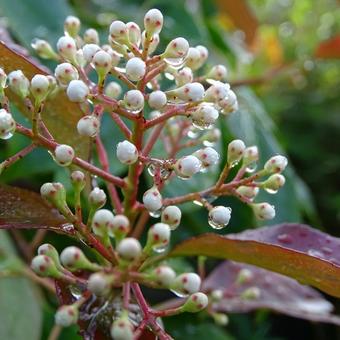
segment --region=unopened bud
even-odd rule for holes
[[[117,157],[121,163],[130,165],[131,164],[135,163],[138,159],[138,152],[136,146],[130,142],[126,140],[118,143],[116,153]]]
[[[265,162],[264,168],[267,172],[272,173],[278,173],[283,171],[286,167],[288,163],[288,161],[286,157],[279,155],[271,157],[266,163]]]
[[[79,192],[83,190],[86,184],[86,180],[85,175],[82,171],[77,170],[72,172],[70,177],[73,187],[74,185],[75,190],[79,191]]]
[[[253,273],[250,269],[246,268],[242,268],[239,272],[236,279],[236,283],[239,284],[249,283],[253,278],[254,277]]]
[[[197,293],[192,294],[181,308],[181,310],[186,312],[195,313],[200,311],[207,307],[207,306],[209,302],[207,295],[201,292],[197,292]]]
[[[55,324],[63,327],[68,327],[72,325],[77,323],[79,315],[78,307],[75,305],[62,305],[57,311],[55,315]]]
[[[212,68],[207,74],[205,77],[208,79],[211,79],[221,81],[225,81],[227,77],[227,68],[223,65],[216,65],[212,67]]]
[[[171,286],[176,278],[176,274],[174,270],[170,267],[165,265],[161,265],[153,270],[152,274],[152,278],[159,286],[167,288]]]
[[[165,58],[183,58],[187,55],[189,48],[189,44],[187,40],[181,37],[180,37],[171,41],[167,46],[163,54],[164,59]]]
[[[241,297],[242,299],[247,300],[253,300],[258,299],[261,295],[261,290],[257,287],[249,287],[251,288],[247,288],[246,290],[242,292]]]
[[[259,188],[256,186],[241,186],[235,190],[241,195],[246,197],[247,198],[251,199],[251,200],[255,198],[259,192]]]
[[[224,326],[228,325],[229,321],[229,319],[227,315],[223,313],[213,313],[212,316],[214,320],[217,325]]]
[[[118,99],[120,96],[122,92],[122,89],[119,83],[112,81],[107,84],[104,90],[104,94],[109,97],[113,99]]]
[[[167,98],[166,94],[162,91],[158,91],[160,90],[150,93],[148,101],[149,106],[153,109],[159,110],[163,108],[166,104],[167,102]]]
[[[80,18],[78,18],[74,16],[69,16],[65,19],[64,24],[64,28],[65,32],[73,38],[75,38],[78,34],[80,30],[81,23],[79,19]]]
[[[143,109],[144,105],[144,97],[141,91],[137,90],[130,90],[125,93],[124,100],[123,102],[126,108],[134,113],[138,113],[139,112]]]
[[[251,206],[253,210],[256,217],[257,218],[261,220],[269,220],[274,218],[275,216],[275,208],[274,206],[269,204],[269,203],[264,202],[262,203],[252,204]]]
[[[98,51],[98,53],[97,51],[92,60],[92,62],[95,68],[98,75],[98,83],[103,83],[106,75],[108,74],[112,67],[112,59],[109,53],[106,52],[102,50]]]
[[[107,237],[109,233],[109,232],[113,227],[113,223],[114,217],[113,213],[109,210],[105,209],[101,209],[96,211],[93,217],[91,226],[94,233],[95,234],[102,237]]]
[[[134,330],[133,324],[131,322],[127,317],[120,317],[120,318],[114,321],[111,327],[110,332],[112,338],[116,340],[133,340],[134,338],[133,330]]]
[[[21,70],[16,70],[18,71],[13,71],[8,74],[8,81],[10,89],[22,98],[26,98],[29,94],[30,83]]]
[[[70,146],[69,145],[61,144],[56,147],[54,153],[54,158],[57,163],[62,166],[69,166],[72,162],[73,158],[74,160],[75,154],[74,149]]]
[[[149,229],[148,234],[147,241],[146,245],[144,249],[145,252],[148,253],[152,252],[152,250],[161,252],[161,251],[165,250],[166,246],[168,245],[170,241],[171,231],[169,225],[164,223],[156,223]]]
[[[186,84],[191,83],[193,80],[193,73],[191,69],[192,68],[186,67],[183,68],[174,73],[174,75],[177,87],[178,86],[182,86]]]
[[[88,290],[89,290],[97,296],[101,297],[106,295],[110,292],[112,284],[114,281],[114,275],[112,274],[107,274],[102,272],[98,272],[90,275],[87,286]]]
[[[75,40],[72,37],[68,36],[64,36],[60,38],[59,39],[57,43],[57,49],[60,55],[66,60],[72,63],[75,63],[77,49]]]
[[[229,223],[231,216],[231,208],[222,206],[216,206],[209,211],[209,223],[212,227],[216,229],[220,229],[224,227]]]
[[[40,58],[47,59],[58,59],[58,55],[56,53],[53,49],[51,45],[46,41],[41,39],[34,39],[31,45],[32,47]]]
[[[91,63],[95,54],[102,49],[96,44],[85,44],[82,48],[84,58],[87,63]]]
[[[102,46],[102,50],[108,53],[111,57],[111,63],[112,67],[116,67],[119,63],[121,58],[119,54],[111,48],[111,46],[106,44]]]
[[[46,255],[38,255],[33,258],[31,263],[31,267],[32,269],[38,276],[43,277],[47,277],[60,278],[62,277],[62,273],[58,270],[55,263],[52,258]]]
[[[106,202],[106,196],[105,192],[101,189],[97,187],[96,187],[90,192],[89,197],[89,203],[91,204],[91,208],[95,210],[96,210],[102,207]]]
[[[181,219],[182,214],[180,209],[176,206],[167,206],[162,212],[161,217],[161,221],[164,223],[168,224],[171,230],[174,230],[179,226]]]
[[[73,80],[78,80],[79,77],[77,69],[71,64],[69,63],[62,63],[57,66],[55,70],[55,76],[58,81],[62,86],[66,86]]]
[[[199,291],[201,284],[201,280],[199,276],[195,273],[184,273],[178,276],[177,276],[171,288],[184,296],[196,293]]]
[[[145,62],[141,59],[137,57],[136,57],[129,59],[126,65],[126,74],[128,78],[129,79],[133,81],[137,81],[141,80],[144,76],[146,72],[146,66]]]
[[[79,135],[87,137],[94,137],[98,134],[100,127],[100,123],[97,117],[92,115],[82,117],[78,122],[77,125],[77,130],[79,134]]]
[[[230,167],[238,163],[242,158],[246,147],[243,141],[241,140],[236,139],[229,143],[228,148],[227,161]]]
[[[138,48],[141,42],[141,30],[139,26],[134,22],[128,22],[126,25],[128,29],[128,35],[130,43],[136,46]]]
[[[155,212],[161,209],[162,205],[163,205],[162,201],[162,197],[158,189],[154,186],[145,192],[143,196],[143,203],[146,209],[150,212]]]
[[[88,28],[84,33],[83,39],[86,44],[91,44],[89,43],[95,44],[99,44],[100,40],[99,41],[99,36],[97,30],[96,30],[92,28]]]
[[[214,165],[218,163],[219,159],[219,155],[217,151],[211,147],[206,147],[195,152],[194,155],[201,161],[202,165],[206,168]]]
[[[273,174],[264,182],[262,184],[263,188],[265,188],[266,189],[268,193],[276,193],[285,183],[285,178],[283,175],[279,174]]]
[[[195,83],[189,83],[182,86],[174,90],[167,91],[167,96],[174,99],[178,98],[184,101],[194,102],[199,101],[203,98],[204,94],[204,89],[203,85],[197,82],[193,82]]]
[[[146,31],[149,36],[151,36],[155,34],[159,34],[162,28],[163,24],[163,16],[161,12],[157,9],[151,9],[145,14],[144,19],[144,26]]]
[[[219,81],[217,81],[207,89],[204,96],[204,100],[208,102],[211,102],[218,103],[226,97],[230,89],[230,85],[226,83],[223,83]]]
[[[0,139],[8,139],[12,137],[14,133],[16,128],[16,124],[13,118],[11,113],[8,112],[4,109],[0,109]]]
[[[129,233],[130,229],[130,224],[129,220],[125,215],[119,214],[117,215],[115,215],[113,221],[112,220],[112,225],[111,236],[114,236],[117,240],[121,240],[122,239]]]
[[[32,78],[30,88],[32,94],[38,104],[40,104],[47,96],[49,91],[50,83],[47,77],[44,75],[37,74]]]
[[[125,23],[121,22],[123,21],[113,21],[111,25],[109,30],[110,32],[110,37],[116,42],[120,44],[128,44],[129,40],[128,33],[128,29]]]
[[[57,269],[61,271],[63,270],[63,268],[59,260],[59,254],[57,250],[50,244],[47,243],[40,245],[37,251],[38,254],[47,256],[52,259]]]
[[[66,248],[61,252],[60,256],[60,260],[63,266],[70,270],[71,271],[83,270],[96,271],[100,269],[100,266],[96,264],[92,263],[88,260],[83,252],[78,248],[74,246],[71,246]]]
[[[204,103],[199,105],[197,109],[191,114],[192,121],[195,127],[201,130],[209,128],[215,123],[219,116],[219,115],[218,111],[212,106]]]
[[[120,257],[125,260],[128,261],[132,261],[140,257],[142,252],[142,249],[140,244],[138,240],[134,238],[125,238],[119,243],[117,247],[117,251]]]
[[[59,210],[62,212],[67,208],[66,197],[66,192],[64,187],[63,184],[59,183],[60,182],[57,182],[53,183],[46,183],[41,186],[40,190],[41,196],[47,200],[54,206]]]
[[[87,85],[81,80],[72,80],[69,84],[67,88],[67,95],[71,102],[84,102],[89,94],[89,89]]]
[[[243,155],[243,165],[246,166],[258,161],[259,157],[259,154],[257,146],[251,146],[246,148],[245,149]]]
[[[185,60],[185,65],[193,70],[197,70],[201,65],[201,55],[199,50],[193,47],[190,47],[188,51],[188,53]]]
[[[216,289],[211,292],[211,298],[214,302],[218,302],[222,300],[224,295],[223,290],[221,289]]]
[[[188,155],[181,158],[175,163],[175,165],[174,169],[177,175],[181,178],[182,178],[186,179],[191,177],[195,174],[199,172],[201,168],[201,164],[200,160],[196,157],[192,155]]]

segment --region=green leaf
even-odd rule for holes
[[[42,317],[37,289],[31,282],[24,278],[0,278],[0,334],[2,339],[19,340],[39,340],[41,335]],[[15,256],[15,251],[6,232],[4,231],[0,231],[0,250],[10,256]]]
[[[250,230],[237,234],[231,234],[224,236],[213,234],[204,234],[185,241],[174,248],[168,256],[196,256],[201,255],[225,259],[229,259],[254,265],[292,277],[302,283],[311,285],[331,295],[340,297],[340,255],[338,250],[340,246],[340,239],[328,235],[305,225],[295,224],[283,224],[267,227]]]

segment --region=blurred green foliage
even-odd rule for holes
[[[288,183],[276,197],[264,194],[262,198],[273,202],[277,207],[277,216],[273,223],[291,221],[306,221],[333,234],[339,235],[340,205],[339,182],[337,176],[340,166],[339,110],[340,64],[339,60],[316,60],[314,55],[319,43],[330,38],[339,32],[340,20],[339,6],[336,0],[248,0],[259,22],[257,41],[249,48],[244,42],[242,33],[232,23],[232,19],[212,1],[202,0],[149,0],[145,1],[129,0],[56,0],[52,2],[44,0],[0,0],[0,14],[15,40],[27,48],[34,37],[43,38],[55,43],[58,37],[63,34],[63,21],[66,15],[74,14],[80,17],[84,27],[96,27],[106,42],[107,26],[114,18],[141,23],[146,9],[153,7],[161,9],[165,17],[165,26],[161,36],[161,50],[172,37],[182,36],[188,39],[191,45],[202,44],[209,48],[212,63],[223,63],[229,66],[231,80],[259,78],[272,69],[283,67],[281,71],[252,87],[244,85],[236,90],[240,100],[240,111],[221,123],[223,134],[221,149],[234,137],[242,138],[249,144],[258,144],[263,161],[274,153],[287,153],[292,164],[286,173]],[[216,339],[274,339],[278,333],[273,326],[272,317],[260,312],[249,316],[232,316],[227,331],[203,316],[172,317],[165,321],[166,326],[176,339],[188,338],[205,339],[209,337]],[[37,190],[47,180],[67,178],[66,170],[56,167],[48,154],[40,150],[22,160],[1,176],[0,181]],[[41,310],[44,314],[43,323],[34,299],[26,302],[30,311],[22,312],[23,305],[15,302],[9,304],[18,311],[17,321],[19,325],[35,307],[36,317],[28,322],[34,332],[25,333],[25,340],[46,339],[52,322],[55,301],[45,301]],[[186,205],[182,228],[175,232],[173,242],[207,231],[206,212],[199,210],[193,205]],[[256,223],[249,209],[234,199],[225,198],[218,201],[232,206],[233,217],[227,232],[235,232],[251,227],[256,227]],[[8,142],[0,144],[0,161],[10,156],[26,144],[25,138],[17,136]],[[335,337],[335,330],[319,325],[315,333],[307,332],[317,339],[326,338],[326,334]],[[110,136],[118,134],[106,127],[103,132],[104,143],[113,151],[113,145]],[[35,294],[35,287],[20,281],[23,290],[27,290],[26,299]],[[6,311],[1,306],[4,302],[4,289],[0,290],[0,319],[2,325]],[[65,241],[59,236],[49,235],[48,240],[64,247]],[[62,339],[76,339],[75,329],[62,333]],[[300,337],[285,328],[282,337],[291,339]],[[114,165],[111,170],[116,174],[122,174],[124,167]],[[5,339],[22,340],[22,334],[13,333]],[[175,185],[168,189],[169,195],[181,187]],[[25,118],[15,111],[16,119],[23,122]],[[195,265],[184,261],[179,266]],[[6,296],[13,294],[6,288]],[[192,185],[210,185],[196,182]],[[214,181],[213,174],[207,181]],[[310,327],[308,323],[300,323],[306,327]]]

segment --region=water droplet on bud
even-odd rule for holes
[[[151,211],[150,210],[149,215],[154,218],[159,218],[161,214],[161,208],[160,210],[155,211]]]
[[[170,291],[174,293],[177,297],[182,298],[188,297],[189,295],[190,294],[186,294],[182,291],[181,291],[174,289],[170,289]]]
[[[255,172],[255,171],[257,167],[257,163],[255,162],[248,164],[245,171],[248,173],[252,173]]]

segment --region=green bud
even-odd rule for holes
[[[251,287],[242,292],[241,297],[242,299],[247,300],[254,300],[259,298],[261,294],[261,290],[257,287]]]
[[[82,270],[97,271],[101,269],[102,268],[98,265],[89,261],[84,254],[80,249],[74,246],[71,246],[66,248],[61,252],[60,256],[60,260],[63,266],[65,266],[68,270],[73,271]]]
[[[57,182],[53,183],[46,183],[41,186],[40,190],[41,196],[47,200],[61,212],[64,213],[68,208],[66,201],[66,191],[64,187],[61,183]]]
[[[67,327],[77,323],[79,315],[78,307],[75,303],[74,305],[64,305],[60,307],[57,311],[55,315],[55,324],[63,327]]]
[[[186,312],[195,313],[200,311],[207,307],[209,301],[207,295],[201,292],[197,292],[197,293],[192,294],[181,308],[181,310]]]
[[[29,93],[30,83],[21,70],[15,70],[17,71],[12,71],[8,76],[9,86],[12,91],[22,98],[24,98],[28,97]]]
[[[59,254],[57,250],[51,244],[45,243],[46,244],[42,244],[38,249],[38,254],[41,255],[45,255],[49,257],[53,260],[55,265],[58,270],[63,271],[64,269],[61,264],[59,260]]]
[[[31,263],[31,267],[34,272],[39,276],[44,277],[50,277],[57,278],[57,279],[62,277],[62,273],[58,270],[53,259],[50,257],[46,255],[38,255],[33,258]]]

